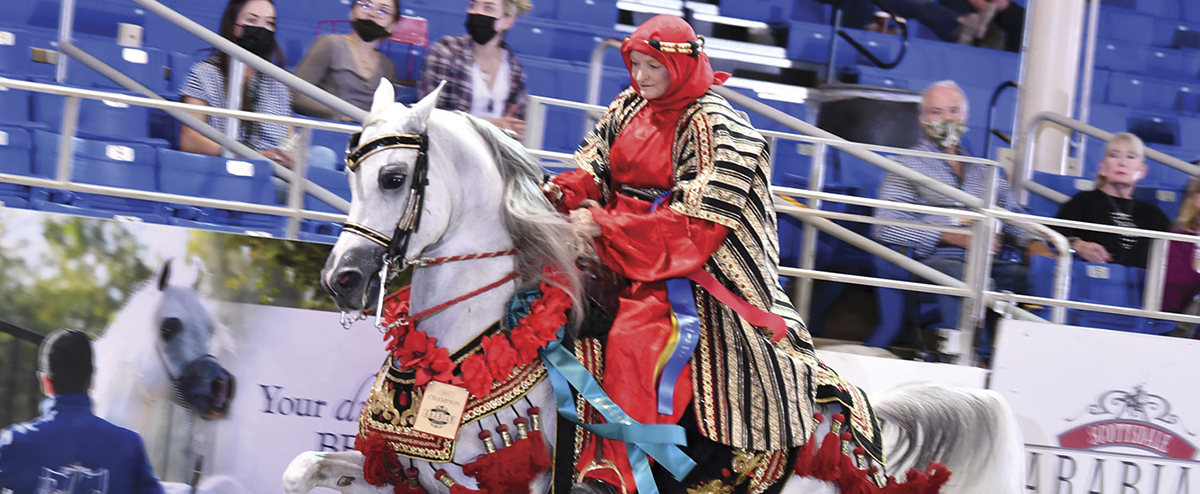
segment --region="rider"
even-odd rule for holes
[[[877,451],[879,442],[862,394],[817,363],[809,334],[778,282],[778,250],[775,211],[769,189],[769,154],[767,141],[725,99],[709,90],[730,76],[712,69],[701,40],[681,17],[660,14],[640,26],[620,47],[633,86],[619,95],[574,155],[580,169],[559,175],[544,188],[548,198],[585,234],[593,238],[600,261],[629,282],[620,294],[619,309],[607,338],[601,383],[611,399],[635,420],[648,424],[680,424],[714,442],[751,451],[786,451],[807,441],[813,429],[814,397],[845,404],[856,440],[870,451]],[[624,443],[604,439],[598,453],[594,443],[583,446],[578,464],[586,476],[613,485],[635,485]],[[673,377],[669,371],[672,358],[692,359]],[[697,320],[695,335],[686,336],[688,313]],[[694,355],[676,351],[689,340],[695,343]],[[687,278],[683,290],[669,290],[669,283]],[[597,468],[608,460],[620,470]]]

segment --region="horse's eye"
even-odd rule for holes
[[[399,188],[403,186],[406,179],[406,174],[401,171],[385,171],[379,176],[380,188],[386,190],[391,190]]]
[[[160,334],[163,341],[169,341],[171,340],[182,331],[183,327],[182,322],[179,318],[172,317],[170,318],[164,319],[160,327]]]

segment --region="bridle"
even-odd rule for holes
[[[379,274],[380,286],[376,309],[376,328],[383,328],[382,314],[387,282],[409,266],[426,267],[457,261],[508,256],[518,253],[515,249],[482,253],[429,258],[417,257],[410,259],[406,256],[411,235],[420,225],[426,188],[428,184],[428,134],[389,134],[378,137],[360,145],[361,132],[350,136],[345,160],[346,168],[354,173],[364,159],[376,153],[392,149],[417,149],[418,155],[414,164],[406,208],[391,237],[365,225],[346,221],[342,230],[363,237],[385,249]],[[515,278],[516,273],[511,273],[501,281],[439,305],[440,310],[491,289]],[[343,312],[341,322],[346,330],[354,322],[366,317],[361,315],[351,319]]]

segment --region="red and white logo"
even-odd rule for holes
[[[1077,415],[1065,420],[1071,422],[1082,419],[1094,421],[1084,423],[1059,435],[1058,440],[1062,447],[1086,450],[1104,448],[1137,448],[1159,457],[1190,460],[1197,457],[1197,447],[1172,429],[1182,430],[1187,436],[1195,437],[1195,433],[1190,432],[1179,416],[1172,411],[1170,403],[1162,396],[1147,393],[1141,385],[1136,385],[1132,391],[1113,390],[1102,393],[1093,404],[1089,405]]]

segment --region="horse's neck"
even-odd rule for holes
[[[447,302],[498,281],[514,270],[514,256],[460,261],[416,269],[412,276],[411,310],[413,314]],[[514,281],[502,285],[450,306],[419,322],[418,328],[431,337],[437,337],[439,345],[452,353],[468,343],[503,316],[505,306],[514,293]],[[480,247],[473,249],[459,247],[455,252],[437,255],[471,254],[504,249],[512,242],[505,237],[489,242],[470,242]],[[485,249],[484,245],[492,246]]]

